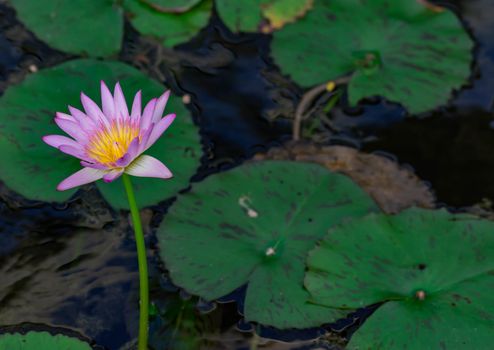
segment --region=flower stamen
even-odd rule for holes
[[[125,120],[121,120],[113,121],[109,127],[103,127],[93,135],[86,146],[86,154],[96,162],[109,166],[114,166],[117,160],[124,156],[127,151],[130,144],[139,134],[139,127],[129,119]]]

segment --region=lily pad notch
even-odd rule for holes
[[[313,9],[303,18],[273,33],[272,55],[283,72],[289,75],[303,87],[312,87],[341,79],[348,82],[348,102],[353,106],[366,97],[382,96],[392,102],[400,103],[412,114],[420,114],[447,103],[454,91],[466,83],[471,73],[472,52],[474,43],[454,13],[446,9],[439,11],[418,1],[402,0],[375,0],[368,2],[357,0],[333,0],[329,1],[316,1]]]
[[[443,210],[409,209],[395,216],[372,214],[364,218],[350,221],[333,228],[314,250],[309,253],[305,283],[314,303],[337,308],[357,308],[379,303],[383,303],[364,323],[351,338],[347,348],[352,350],[363,349],[408,349],[412,350],[433,349],[490,349],[492,342],[494,323],[494,222],[469,215],[459,214],[455,215]]]

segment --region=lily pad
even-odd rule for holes
[[[78,160],[42,143],[41,137],[48,134],[64,134],[53,122],[55,111],[67,111],[67,104],[82,109],[79,99],[82,90],[95,101],[100,101],[99,81],[104,80],[109,86],[120,80],[129,105],[133,96],[138,90],[143,89],[143,102],[160,95],[166,88],[130,66],[116,62],[104,62],[93,60],[74,60],[39,72],[29,76],[18,85],[10,87],[0,99],[0,159],[3,165],[0,169],[0,178],[9,187],[29,199],[58,202],[67,200],[76,190],[59,192],[55,188],[60,181],[81,168]],[[175,175],[171,180],[164,180],[145,178],[133,178],[138,202],[140,206],[149,206],[172,196],[179,190],[185,187],[198,166],[201,150],[197,128],[193,124],[189,113],[179,98],[172,96],[164,112],[172,112],[178,114],[175,122],[147,153],[163,161]],[[114,208],[127,208],[127,202],[121,179],[109,184],[99,181],[97,185],[104,196]]]
[[[216,0],[216,8],[220,17],[227,27],[233,32],[257,32],[260,28],[262,20],[261,5],[267,2],[269,0],[238,0],[234,1],[228,0]]]
[[[201,2],[201,0],[139,0],[144,3],[145,3],[152,8],[160,12],[171,13],[181,13],[185,12],[189,10],[194,6]]]
[[[41,1],[23,0],[11,0],[10,2],[15,9],[20,20],[42,40],[54,48],[71,53],[96,57],[107,56],[118,53],[121,47],[123,35],[123,11],[113,0],[74,0],[70,1],[48,0]]]
[[[375,215],[345,223],[331,230],[318,247],[310,253],[307,263],[309,270],[306,275],[305,284],[312,296],[312,301],[329,307],[356,308],[377,303],[383,303],[354,335],[347,349],[487,349],[491,347],[494,322],[494,222],[467,215],[453,215],[444,210],[435,211],[420,209],[410,209],[396,216]]]
[[[186,12],[182,13],[170,13],[160,12],[139,0],[124,0],[124,6],[126,11],[130,12],[130,19],[133,25],[140,33],[154,37],[160,40],[164,46],[171,47],[187,41],[197,34],[198,31],[206,26],[209,20],[212,9],[212,0],[204,0]]]
[[[314,7],[305,17],[273,34],[272,53],[277,64],[299,84],[308,87],[344,76],[350,75],[348,90],[350,104],[355,106],[362,98],[378,95],[402,104],[412,113],[420,113],[447,103],[453,90],[461,87],[470,76],[473,42],[455,15],[450,11],[439,12],[417,1],[412,0],[376,0],[369,2],[358,0],[333,0],[329,1],[316,1]]]
[[[280,29],[286,24],[294,22],[299,18],[305,15],[312,7],[314,3],[314,0],[274,0],[276,1],[271,1],[263,7],[263,14],[265,18],[269,20],[271,30]]]
[[[11,350],[90,350],[92,349],[89,344],[78,339],[66,336],[61,334],[53,335],[47,332],[39,332],[31,331],[25,334],[15,333],[10,333],[0,334],[0,349]]]
[[[314,0],[237,0],[233,1],[229,0],[216,0],[216,7],[219,15],[227,27],[233,32],[255,32],[260,31],[269,32],[275,29],[278,29],[304,15],[312,6]]]
[[[247,164],[227,172],[214,175],[193,186],[190,192],[180,196],[170,209],[157,234],[162,257],[174,283],[191,293],[212,301],[223,296],[248,283],[244,311],[246,319],[280,328],[303,328],[316,326],[334,321],[345,314],[341,311],[325,308],[307,303],[308,295],[303,286],[306,254],[332,225],[348,217],[358,217],[377,208],[371,199],[347,177],[330,172],[319,165],[280,161],[267,161]]]

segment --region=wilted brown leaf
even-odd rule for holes
[[[385,157],[372,154],[367,154],[345,146],[322,146],[306,143],[290,142],[283,147],[270,149],[266,154],[259,154],[255,156],[254,160],[291,160],[318,163],[333,171],[339,172],[348,176],[369,193],[384,212],[391,214],[399,212],[409,207],[416,206],[424,208],[433,208],[435,204],[435,198],[428,186],[423,182],[411,171],[402,167],[397,163]]]

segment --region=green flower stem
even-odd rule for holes
[[[140,316],[139,325],[138,346],[138,350],[147,350],[148,336],[149,301],[148,270],[147,265],[146,250],[144,236],[138,208],[136,202],[131,180],[129,175],[123,174],[122,176],[129,203],[135,235],[136,244],[138,256],[139,275],[140,283]]]

